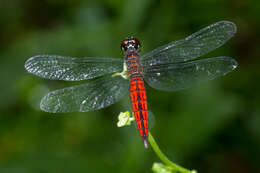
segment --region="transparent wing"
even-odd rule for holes
[[[51,92],[44,96],[41,101],[40,106],[43,111],[55,113],[78,112],[85,112],[93,110],[97,110],[108,106],[114,103],[120,99],[126,92],[128,88],[128,81],[123,78],[119,76],[114,77],[108,76],[109,77],[104,77],[85,84],[79,85],[74,86],[58,90]]]
[[[191,87],[195,85],[204,81],[211,80],[217,77],[222,76],[233,70],[237,67],[237,63],[234,59],[227,57],[217,57],[213,58],[205,59],[189,62],[176,64],[175,63],[169,64],[161,64],[149,66],[143,68],[143,73],[145,81],[152,87],[160,90],[171,91],[175,91]]]
[[[76,81],[94,78],[106,74],[117,72],[121,72],[123,69],[123,59],[111,58],[94,58],[90,57],[82,58],[77,58],[67,57],[52,55],[38,55],[33,57],[32,57],[26,61],[25,66],[27,71],[40,77],[55,80]]]
[[[169,44],[162,46],[146,54],[141,57],[141,61],[142,65],[147,65],[160,64],[161,62],[166,63],[176,63],[183,62],[194,59],[207,53],[219,47],[232,37],[236,32],[236,26],[234,23],[227,21],[221,21],[206,27],[195,33],[181,40],[169,43]]]

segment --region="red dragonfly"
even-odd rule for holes
[[[101,77],[93,81],[83,84],[57,90],[49,93],[43,97],[40,104],[40,108],[44,111],[54,113],[79,112],[86,112],[103,108],[113,104],[125,95],[129,88],[131,103],[139,133],[143,140],[145,148],[147,147],[148,129],[148,114],[147,101],[144,80],[153,88],[166,91],[175,91],[188,88],[205,81],[224,75],[233,70],[237,67],[237,62],[232,58],[223,56],[206,59],[193,60],[221,46],[236,33],[236,25],[228,21],[220,21],[204,28],[193,34],[181,40],[175,41],[157,48],[139,57],[140,43],[136,38],[129,37],[122,41],[121,46],[125,59],[103,57],[91,58],[93,57],[77,58],[67,57],[52,55],[39,55],[32,57],[26,61],[25,67],[28,72],[41,77],[53,80],[78,81]]]

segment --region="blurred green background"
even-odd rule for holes
[[[234,58],[240,63],[237,69],[225,76],[186,90],[170,93],[155,90],[147,86],[149,107],[155,116],[155,123],[151,131],[163,151],[175,162],[189,169],[195,169],[199,172],[216,173],[234,172],[238,173],[259,172],[260,154],[260,50],[260,0],[246,0],[195,0],[183,1],[171,0],[167,1],[135,0],[97,0],[0,0],[0,93],[0,173],[11,173],[102,172],[151,172],[152,163],[160,161],[149,147],[146,151],[135,127],[117,128],[117,117],[120,111],[125,111],[129,109],[129,104],[127,98],[108,108],[87,113],[57,114],[49,114],[39,110],[40,98],[48,92],[75,83],[70,83],[45,80],[27,73],[24,68],[24,63],[29,57],[39,54],[55,54],[74,57],[97,56],[121,57],[120,44],[121,40],[128,36],[132,35],[140,39],[143,45],[141,54],[174,40],[180,39],[206,26],[221,20],[229,20],[235,22],[238,28],[237,34],[227,44],[204,57],[227,55]]]

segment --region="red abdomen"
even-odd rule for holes
[[[145,143],[147,143],[148,131],[148,119],[147,102],[146,93],[143,79],[142,78],[139,74],[135,74],[130,77],[130,86],[129,84],[130,91],[130,95],[132,106],[132,107],[136,121],[137,126],[139,131],[140,136],[142,137]]]

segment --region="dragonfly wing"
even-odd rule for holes
[[[43,111],[55,113],[78,112],[85,112],[93,110],[97,110],[108,106],[114,103],[120,99],[126,92],[128,88],[128,80],[126,80],[120,76],[113,77],[109,76],[107,77],[103,77],[85,84],[78,85],[58,90],[51,92],[44,96],[41,102],[40,106]]]
[[[160,90],[171,91],[175,91],[191,87],[195,85],[204,81],[211,80],[217,77],[222,76],[233,70],[237,67],[237,63],[234,59],[227,57],[216,57],[214,58],[204,59],[190,62],[175,64],[176,63],[166,64],[160,64],[147,67],[149,68],[144,67],[144,78],[148,84],[152,87]]]
[[[234,23],[227,21],[222,21],[213,24],[204,28],[193,34],[181,40],[176,41],[160,47],[146,54],[141,57],[141,61],[143,65],[151,64],[160,64],[161,62],[166,63],[176,63],[188,61],[194,59],[207,53],[221,46],[233,36],[236,32],[236,26]]]
[[[106,74],[123,71],[123,60],[115,58],[91,58],[93,57],[77,58],[67,57],[52,55],[38,55],[33,57],[32,57],[26,61],[25,66],[26,70],[31,73],[40,77],[54,80],[77,81],[94,78]]]

